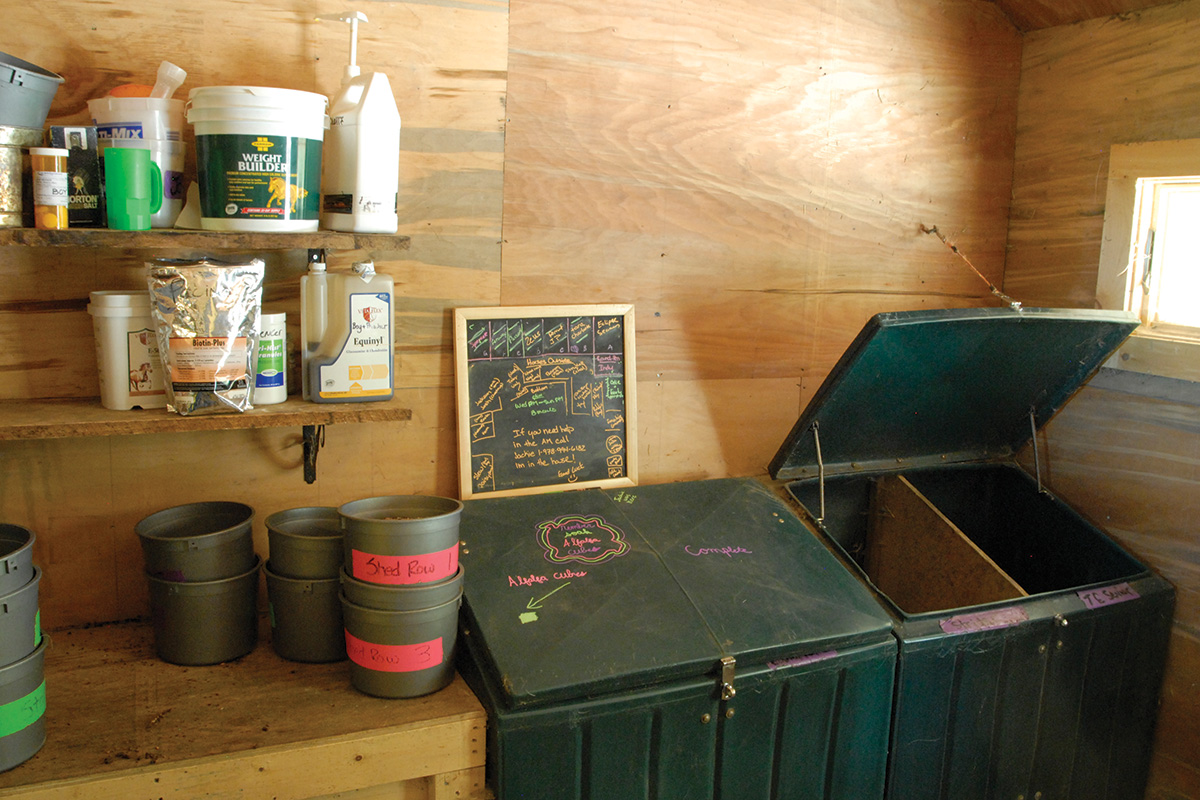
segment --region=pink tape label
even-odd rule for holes
[[[427,554],[398,556],[373,554],[352,549],[352,577],[371,583],[400,585],[434,582],[453,577],[457,571],[459,547],[457,541],[453,546],[442,551]]]
[[[801,666],[836,657],[839,653],[835,650],[831,650],[775,661],[770,661],[766,664],[771,671],[787,667]]]
[[[366,642],[345,631],[347,653],[351,661],[367,669],[386,672],[413,672],[441,665],[444,657],[442,637],[430,641],[411,645],[385,645]]]
[[[1140,598],[1140,596],[1127,582],[1095,589],[1077,591],[1077,593],[1087,608],[1093,609]]]
[[[1028,613],[1022,607],[1009,607],[955,616],[940,621],[940,627],[946,634],[954,634],[984,631],[1009,627],[1020,624],[1028,620]]]

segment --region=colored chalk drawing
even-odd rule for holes
[[[539,487],[572,486],[578,488],[636,483],[636,470],[630,454],[634,452],[635,414],[632,306],[575,306],[522,309],[482,309],[456,312],[456,372],[458,383],[458,408],[466,424],[460,429],[460,482],[465,498],[476,493],[516,493]]]
[[[542,523],[538,526],[537,537],[545,551],[545,558],[554,563],[573,561],[590,564],[598,564],[623,555],[629,551],[629,545],[624,537],[623,532],[597,515],[565,515]]]

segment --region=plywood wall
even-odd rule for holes
[[[1002,272],[1010,174],[1018,37],[992,4],[969,2],[739,2],[618,0],[600,5],[572,0],[513,3],[511,12],[502,299],[506,303],[607,301],[635,303],[638,317],[639,407],[644,478],[653,481],[761,472],[809,395],[868,316],[880,311],[988,304],[986,285],[920,225],[939,226],[995,281]]]
[[[1190,1],[1025,35],[1005,291],[1033,305],[1093,306],[1104,216],[1109,153],[1112,144],[1200,137],[1200,92],[1194,44],[1200,32],[1200,2]],[[1196,524],[1200,514],[1194,500],[1200,487],[1200,403],[1193,388],[1177,398],[1145,387],[1140,392],[1089,390],[1068,405],[1048,430],[1052,487],[1177,585],[1177,612],[1148,799],[1200,798],[1200,732],[1196,703],[1200,669],[1200,577],[1197,573]]]
[[[367,3],[358,61],[389,73],[403,118],[401,232],[413,236],[410,252],[372,254],[398,282],[397,376],[412,422],[330,427],[314,486],[301,481],[299,431],[283,430],[72,439],[4,445],[4,458],[18,465],[0,480],[5,517],[38,530],[37,560],[45,569],[44,618],[49,627],[137,615],[146,609],[133,523],[158,508],[201,499],[241,500],[255,507],[260,552],[266,552],[262,519],[275,510],[406,491],[457,494],[449,314],[454,306],[619,301],[637,305],[642,482],[761,473],[811,391],[866,319],[881,310],[989,304],[985,283],[920,226],[937,224],[993,282],[1003,269],[1020,40],[993,4],[971,0],[774,2],[515,2],[429,2]],[[136,0],[119,6],[85,0],[53,0],[9,10],[0,48],[62,73],[69,80],[52,107],[51,122],[84,120],[86,100],[122,82],[147,81],[165,57],[190,71],[187,85],[252,84],[334,92],[348,42],[344,27],[312,20],[342,3],[216,0],[187,7]],[[0,284],[8,289],[0,324],[18,343],[3,363],[9,396],[94,393],[86,294],[92,289],[137,285],[142,254],[77,250],[0,253]],[[301,265],[292,254],[269,267],[270,291],[278,304],[293,303]]]
[[[1005,290],[1031,305],[1093,307],[1102,232],[1109,150],[1114,143],[1200,138],[1200,81],[1196,77],[1194,43],[1200,32],[1200,3],[1191,0],[1133,13],[1035,32],[1024,37],[1009,249],[1005,272]]]
[[[1175,617],[1147,800],[1175,800],[1200,797],[1200,693],[1200,569],[1200,548],[1196,535],[1200,506],[1200,393],[1192,390],[1186,398],[1147,397],[1143,392],[1089,386],[1074,399],[1047,428],[1044,459],[1047,481],[1054,491],[1173,583],[1177,592]]]

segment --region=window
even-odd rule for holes
[[[1101,307],[1128,309],[1138,314],[1143,324],[1108,366],[1200,382],[1200,139],[1112,146],[1097,294]]]

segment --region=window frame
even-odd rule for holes
[[[1111,146],[1099,269],[1097,274],[1096,297],[1101,308],[1125,309],[1128,280],[1127,268],[1135,247],[1133,223],[1137,200],[1137,183],[1139,179],[1200,175],[1200,139],[1118,144]],[[1200,342],[1186,337],[1170,336],[1168,331],[1157,331],[1142,325],[1105,366],[1143,373],[1200,382]]]

